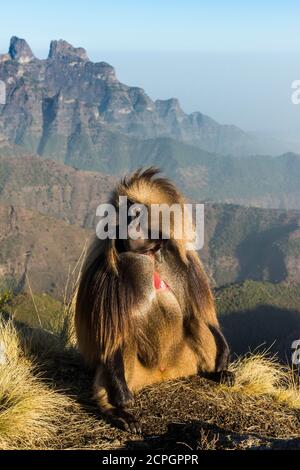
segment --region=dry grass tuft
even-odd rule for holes
[[[21,449],[110,449],[119,447],[127,434],[113,428],[104,422],[89,397],[91,386],[88,373],[84,370],[81,362],[76,352],[63,344],[59,334],[52,334],[39,328],[34,329],[16,324],[11,320],[0,319],[0,450]]]
[[[84,246],[75,266],[71,272],[69,268],[69,270],[66,285],[63,294],[63,303],[64,307],[61,322],[60,337],[66,347],[71,347],[71,348],[76,346],[76,337],[74,321],[76,299],[80,278],[80,276],[84,260],[86,256],[87,250],[87,244],[88,240],[86,240]]]
[[[69,399],[64,395],[56,392],[44,384],[37,373],[34,364],[26,357],[21,349],[16,330],[11,322],[2,321],[0,323],[0,343],[1,347],[0,368],[0,449],[31,448],[54,445],[59,431],[70,403]]]
[[[275,357],[269,357],[264,354],[255,354],[241,358],[231,365],[231,370],[235,371],[236,375],[236,381],[235,386],[230,389],[234,392],[240,392],[249,395],[268,395],[272,397],[277,401],[285,404],[292,408],[300,409],[300,388],[296,381],[295,373],[289,368],[278,362]]]

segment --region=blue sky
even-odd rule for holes
[[[129,84],[143,86],[152,98],[175,96],[179,98],[184,109],[189,112],[199,110],[222,122],[235,123],[249,130],[297,130],[300,123],[300,110],[292,106],[289,99],[291,81],[300,77],[300,2],[293,0],[238,0],[150,0],[90,0],[86,1],[56,0],[49,1],[41,0],[1,1],[0,51],[5,52],[8,47],[9,38],[14,35],[26,38],[36,55],[42,58],[47,55],[50,40],[63,38],[75,45],[85,47],[93,60],[106,60],[116,67],[119,78]]]
[[[32,46],[39,51],[46,48],[51,38],[64,37],[73,43],[79,40],[89,51],[106,50],[174,50],[227,51],[286,51],[299,50],[300,43],[299,26],[300,5],[296,0],[197,0],[109,0],[90,0],[86,1],[56,0],[47,1],[43,0],[13,1],[1,1],[1,17],[5,19],[1,24],[1,47],[5,46],[7,39],[13,29],[16,34],[30,38]]]

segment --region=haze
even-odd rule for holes
[[[15,35],[25,38],[37,56],[41,58],[47,56],[50,40],[63,38],[76,46],[86,47],[91,60],[105,60],[116,68],[119,79],[127,84],[143,87],[152,99],[178,97],[185,112],[200,111],[222,123],[235,124],[246,130],[264,132],[294,140],[300,135],[300,107],[291,103],[291,82],[300,78],[300,37],[299,30],[300,4],[295,1],[253,1],[248,3],[231,0],[225,1],[163,1],[154,0],[140,2],[131,0],[110,2],[92,0],[87,3],[67,0],[63,2],[56,0],[50,2],[33,0],[26,2],[15,0],[13,15],[9,3],[1,5],[0,16],[6,20],[1,24],[0,39],[0,51],[6,53],[10,36]]]

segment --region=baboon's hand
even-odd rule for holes
[[[215,382],[229,386],[233,386],[235,382],[235,373],[228,370],[222,370],[222,371],[206,373],[203,374],[205,378],[206,378]]]
[[[111,395],[110,400],[113,405],[118,408],[123,408],[130,405],[134,403],[134,397],[130,390],[126,387],[127,388],[124,387],[120,388],[116,388],[112,394]]]
[[[235,373],[228,370],[225,370],[220,372],[221,376],[220,379],[220,383],[224,384],[228,386],[233,386],[235,383]]]

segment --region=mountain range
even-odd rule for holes
[[[199,200],[230,203],[269,208],[299,209],[300,196],[299,182],[300,174],[300,156],[289,152],[274,158],[264,154],[275,152],[273,147],[234,126],[221,125],[201,113],[185,114],[176,99],[152,101],[141,88],[127,86],[118,81],[113,67],[104,62],[91,63],[84,48],[76,48],[62,40],[51,42],[48,58],[44,60],[37,59],[24,39],[12,37],[8,53],[0,55],[0,79],[6,83],[7,91],[6,105],[0,105],[0,155],[19,156],[33,154],[80,169],[118,175],[141,166],[155,165],[161,167],[168,176],[172,177],[189,197]]]
[[[119,82],[112,67],[104,62],[92,63],[83,48],[76,48],[62,40],[51,42],[48,58],[44,60],[37,59],[24,39],[12,37],[8,53],[0,55],[0,77],[7,85],[6,105],[0,105],[0,272],[3,284],[21,290],[29,278],[34,290],[61,296],[64,281],[78,258],[96,223],[95,215],[98,204],[105,201],[120,174],[144,166],[155,165],[161,167],[165,174],[173,179],[191,200],[205,203],[205,246],[200,254],[214,285],[218,286],[246,280],[296,283],[300,278],[300,156],[289,152],[279,156],[257,155],[266,145],[234,126],[221,125],[201,113],[185,114],[176,99],[152,101],[141,88],[130,87]]]
[[[73,163],[78,160],[85,162],[94,160],[96,165],[101,163],[104,171],[106,158],[119,151],[123,145],[134,147],[139,144],[135,140],[167,137],[196,146],[213,153],[241,156],[258,153],[266,153],[268,145],[263,145],[260,140],[232,125],[221,125],[199,111],[188,115],[183,112],[177,99],[173,99],[152,101],[142,88],[126,86],[119,81],[112,66],[104,62],[92,63],[83,48],[75,48],[64,40],[52,41],[47,59],[41,60],[35,57],[26,41],[15,36],[11,38],[8,54],[0,55],[0,77],[7,85],[7,102],[5,106],[0,107],[0,132],[11,141],[30,151],[68,163]]]

